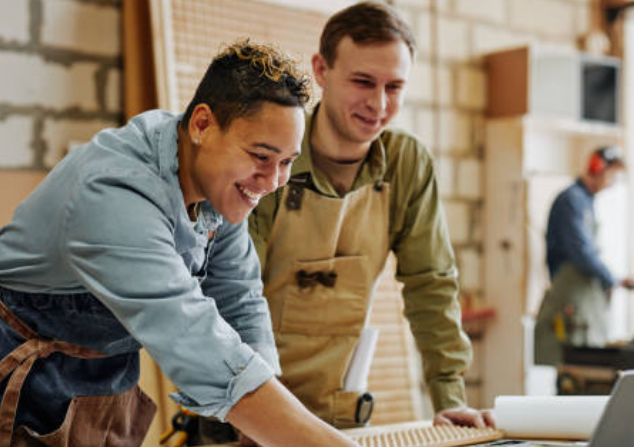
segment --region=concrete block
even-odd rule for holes
[[[457,178],[457,191],[459,196],[463,198],[474,199],[479,199],[483,198],[482,171],[483,166],[480,160],[473,158],[466,159],[461,159],[458,161]]]
[[[431,38],[432,34],[432,28],[431,17],[429,12],[424,11],[419,13],[416,21],[417,25],[416,27],[415,34],[417,41],[418,52],[423,55],[428,55],[432,53],[432,42]]]
[[[593,6],[587,3],[582,3],[576,6],[576,20],[575,25],[576,35],[581,36],[586,34],[592,30],[592,16]]]
[[[433,87],[432,69],[430,63],[420,62],[416,62],[413,67],[409,77],[406,95],[408,100],[416,100],[425,102],[429,102],[433,101]]]
[[[479,254],[474,250],[465,248],[460,250],[459,260],[460,278],[461,289],[466,290],[480,290],[483,284],[481,267],[483,260]]]
[[[418,108],[416,112],[415,125],[414,132],[430,150],[436,145],[435,136],[436,118],[432,110],[428,108]]]
[[[486,108],[487,86],[486,74],[483,70],[469,67],[461,67],[457,69],[457,81],[456,90],[457,104],[462,107],[479,110],[483,110]]]
[[[25,0],[5,0],[0,2],[0,40],[8,42],[26,43],[30,40],[29,21],[29,1]]]
[[[499,23],[505,22],[507,15],[506,11],[507,1],[505,0],[455,0],[455,13],[464,17],[481,21],[487,21]]]
[[[0,66],[6,67],[3,72],[3,81],[0,85],[0,98],[6,103],[25,106],[41,106],[59,110],[72,107],[77,107],[84,110],[96,110],[97,106],[95,79],[96,65],[92,63],[80,63],[74,64],[69,67],[55,63],[47,62],[37,56],[27,54],[0,52]]]
[[[451,106],[453,103],[453,93],[454,89],[453,70],[452,70],[446,66],[440,65],[437,67],[438,73],[438,87],[437,92],[438,96],[436,99],[438,103],[442,106]]]
[[[98,4],[82,3],[71,0],[47,0],[42,2],[43,13],[43,20],[41,34],[42,44],[58,48],[77,51],[85,53],[107,56],[118,56],[121,52],[121,15],[120,8]]]
[[[122,88],[121,75],[121,71],[118,69],[109,69],[107,76],[105,95],[105,103],[106,111],[110,112],[119,113],[123,111],[123,97],[124,93]]]
[[[466,203],[449,200],[444,200],[443,205],[449,229],[452,244],[463,244],[469,242],[470,234],[470,211],[469,207]]]
[[[117,126],[117,123],[100,120],[94,120],[48,119],[44,121],[43,137],[47,146],[47,150],[44,157],[44,163],[46,168],[51,168],[57,164],[69,150],[69,146],[74,146],[88,142],[96,133],[105,128]]]
[[[562,0],[532,0],[528,2],[525,0],[512,0],[510,6],[510,21],[511,25],[517,28],[552,36],[564,36],[575,37],[575,26],[574,28],[575,14],[574,5]]]
[[[0,151],[0,168],[27,168],[32,166],[34,162],[34,154],[32,148],[32,143],[33,121],[31,117],[13,115],[4,120],[0,120],[0,139],[2,143]]]
[[[436,174],[440,193],[442,198],[454,195],[454,162],[452,158],[446,157],[435,157]]]
[[[537,40],[528,33],[514,32],[507,30],[497,28],[482,24],[476,24],[473,30],[472,49],[472,56],[479,57],[487,53],[493,52],[529,44]]]
[[[468,22],[464,20],[445,18],[441,17],[438,21],[438,51],[440,59],[451,60],[464,60],[468,58],[470,53],[470,42],[468,26]]]
[[[411,107],[403,106],[399,112],[393,120],[390,126],[396,128],[405,130],[414,134],[415,130],[414,122],[415,124],[415,110]]]
[[[471,122],[468,115],[464,113],[451,110],[444,110],[440,112],[439,121],[439,149],[444,152],[452,151],[457,152],[466,152],[471,148],[472,142],[472,137]]]

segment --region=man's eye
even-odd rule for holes
[[[353,80],[353,82],[359,85],[367,87],[371,87],[374,86],[374,83],[370,81],[363,79],[357,79]]]

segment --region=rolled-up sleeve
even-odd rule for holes
[[[202,288],[205,296],[214,297],[220,314],[240,335],[243,342],[247,343],[266,360],[277,375],[282,374],[273,334],[270,314],[267,302],[262,293],[263,288],[258,257],[252,240],[247,233],[247,221],[238,224],[224,224],[219,228],[207,268],[207,276]]]
[[[432,402],[436,411],[463,405],[467,402],[463,376],[472,358],[471,344],[461,325],[461,311],[458,299],[458,274],[436,182],[432,161],[421,149],[415,159],[404,157],[401,161],[404,165],[398,172],[402,174],[397,181],[394,204],[401,204],[400,208],[392,213],[398,231],[395,235],[393,246],[398,262],[397,279],[404,284],[403,294],[405,307],[405,314],[410,323],[410,327],[423,358],[423,369]]]
[[[62,250],[64,261],[81,283],[107,307],[130,333],[144,346],[178,390],[173,396],[176,401],[204,416],[214,416],[223,419],[235,403],[273,377],[275,369],[242,338],[240,331],[247,338],[264,316],[250,317],[247,310],[241,313],[233,309],[232,297],[239,295],[243,305],[260,294],[248,292],[252,279],[242,284],[238,293],[232,294],[228,291],[239,283],[239,273],[217,289],[227,292],[218,301],[205,295],[198,282],[189,272],[178,252],[174,240],[175,219],[166,184],[153,173],[139,169],[113,175],[102,173],[83,180],[66,206],[65,233]],[[245,255],[251,257],[249,243],[241,242]],[[218,257],[222,258],[230,255],[230,250],[223,256],[223,246],[219,242]],[[221,264],[230,269],[230,264],[225,258]],[[223,312],[227,315],[229,322],[223,318]],[[244,233],[241,228],[231,230]]]

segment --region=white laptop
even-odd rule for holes
[[[595,429],[589,442],[553,441],[507,440],[502,440],[481,444],[477,444],[473,446],[520,447],[561,447],[565,446],[592,447],[630,447],[634,445],[634,369],[622,373],[612,391],[611,396]]]

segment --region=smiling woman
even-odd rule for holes
[[[281,372],[271,329],[270,314],[262,293],[259,264],[244,220],[261,197],[286,182],[291,163],[298,154],[304,130],[303,107],[308,98],[306,79],[286,56],[270,47],[240,41],[213,60],[184,116],[155,110],[136,116],[123,128],[102,130],[89,143],[72,151],[18,208],[11,223],[0,230],[0,356],[8,360],[2,365],[18,365],[0,370],[0,445],[93,446],[139,446],[153,417],[155,406],[138,388],[139,350],[144,347],[179,390],[171,396],[180,404],[201,415],[227,419],[257,441],[267,445],[355,445],[310,414],[274,377]]]

